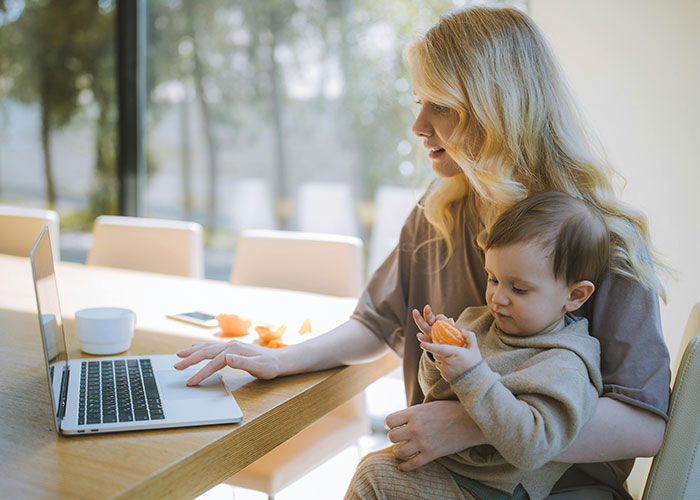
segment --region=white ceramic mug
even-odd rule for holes
[[[134,312],[128,309],[111,307],[98,307],[79,310],[75,314],[78,337],[80,341],[82,351],[89,354],[104,355],[120,353],[129,349],[134,333],[136,321],[136,316]]]

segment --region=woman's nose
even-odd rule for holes
[[[417,116],[412,127],[412,131],[416,136],[421,137],[430,137],[433,133],[433,129],[429,122],[426,119],[423,106],[421,106],[420,111]]]

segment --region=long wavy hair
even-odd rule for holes
[[[424,35],[406,48],[405,55],[410,67],[415,89],[429,101],[456,111],[460,119],[444,148],[464,174],[440,179],[432,185],[424,201],[424,214],[437,233],[437,240],[447,245],[445,264],[454,252],[452,205],[472,191],[485,209],[485,224],[487,229],[501,212],[529,195],[542,191],[560,191],[587,202],[602,213],[611,234],[611,271],[627,278],[639,281],[666,300],[664,287],[655,270],[663,265],[653,256],[647,221],[643,213],[622,203],[614,191],[613,180],[617,173],[607,164],[597,142],[587,130],[550,48],[532,20],[521,11],[509,8],[481,8],[469,9],[446,15]],[[466,147],[474,142],[473,138],[479,138],[477,148]]]

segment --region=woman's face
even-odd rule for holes
[[[448,139],[457,125],[459,120],[458,114],[455,110],[442,106],[437,105],[423,98],[416,92],[416,100],[420,108],[412,129],[413,133],[423,139],[423,144],[429,152],[433,170],[438,176],[448,178],[462,173],[461,167],[450,157],[445,148]]]

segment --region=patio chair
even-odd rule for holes
[[[697,499],[700,491],[700,302],[693,308],[684,333],[681,345],[684,352],[677,370],[673,386],[670,404],[669,417],[662,447],[658,455],[653,459],[643,495],[643,500],[686,500]]]
[[[340,296],[358,296],[361,290],[362,262],[362,242],[357,238],[332,235],[277,231],[248,230],[243,232],[239,241],[230,280],[232,284],[282,288]],[[263,492],[271,498],[278,492],[341,451],[356,442],[358,438],[369,433],[369,423],[366,412],[364,394],[360,394],[315,422],[299,433],[227,480],[226,483]]]
[[[52,210],[47,210],[6,205],[0,205],[0,253],[28,257],[31,249],[45,225],[48,226],[52,245],[52,251],[55,259],[60,261],[60,236],[59,217],[58,213]]]
[[[87,257],[87,265],[103,266],[198,278],[202,278],[204,274],[203,253],[203,230],[200,224],[193,222],[135,217],[111,216],[99,216],[95,221],[93,231],[93,242]]]

